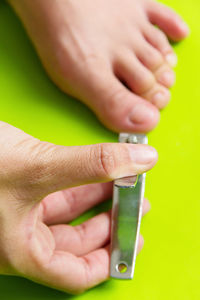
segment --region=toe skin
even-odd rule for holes
[[[159,121],[160,115],[158,108],[154,105],[132,92],[120,82],[112,70],[102,63],[92,67],[90,72],[85,74],[85,78],[86,84],[82,85],[84,89],[81,94],[80,100],[92,109],[102,123],[110,129],[116,132],[148,132],[155,128]]]
[[[137,48],[135,52],[138,58],[145,67],[154,72],[156,70],[160,67],[165,63],[162,53],[152,46],[149,42],[144,39],[143,40],[141,43],[141,46]]]
[[[145,29],[144,36],[148,43],[156,49],[161,53],[164,59],[171,67],[175,67],[177,63],[177,57],[165,34],[159,29],[152,25],[148,25]]]
[[[164,87],[169,88],[173,86],[175,82],[175,73],[167,66],[169,65],[163,64],[160,68],[155,71],[154,74],[157,80],[157,82],[164,86]]]
[[[166,88],[159,84],[156,84],[151,90],[146,93],[142,95],[141,96],[149,101],[159,109],[163,109],[168,103],[170,99],[170,91]]]
[[[146,4],[147,14],[151,23],[154,24],[158,25],[168,36],[168,37],[174,41],[179,41],[185,38],[189,33],[189,29],[185,22],[181,19],[179,15],[174,12],[173,10],[162,4],[152,1],[147,1]]]
[[[152,72],[142,64],[139,60],[134,54],[133,52],[126,50],[123,54],[119,55],[116,61],[115,66],[115,72],[116,76],[124,82],[125,82],[129,89],[135,93],[139,95],[144,93],[150,89],[156,82],[156,80]]]
[[[158,82],[162,85],[168,88],[169,88],[174,84],[175,80],[175,75],[173,71],[160,52],[152,46],[146,41],[143,41],[141,49],[141,51],[137,51],[137,55],[142,64],[147,68],[149,72],[151,71],[152,74],[157,81]],[[152,80],[151,88],[157,82],[153,82]],[[141,81],[143,80],[142,78]],[[148,90],[147,88],[146,91]]]
[[[112,93],[110,92],[97,102],[101,103],[101,110],[97,109],[95,111],[101,121],[109,128],[114,131],[118,132],[122,131],[131,132],[148,132],[155,128],[159,121],[160,117],[159,111],[156,106],[147,101],[131,92],[123,86],[119,88],[115,90],[117,91]],[[119,85],[123,85],[120,82]]]
[[[145,41],[142,41],[140,47],[142,50],[148,49],[148,51],[138,52],[145,63],[149,66],[159,66],[153,71],[149,70],[132,52],[127,51],[123,51],[123,55],[117,56],[118,57],[115,63],[115,74],[121,81],[126,83],[126,85],[132,92],[132,98],[134,95],[134,106],[133,110],[132,115],[129,119],[135,124],[141,124],[145,119],[148,124],[153,118],[153,116],[149,114],[153,112],[147,106],[139,107],[136,102],[136,94],[147,100],[155,105],[159,110],[165,107],[169,101],[170,97],[170,94],[167,88],[171,87],[174,83],[175,77],[174,73],[166,62],[165,62],[160,53]],[[107,103],[111,103],[110,99]],[[115,115],[119,115],[119,111],[118,113]],[[142,106],[141,101],[140,102],[141,106]],[[127,102],[127,98],[125,101]]]

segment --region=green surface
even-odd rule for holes
[[[159,151],[159,162],[152,172],[148,173],[147,180],[146,196],[150,199],[152,206],[152,211],[143,219],[141,231],[145,239],[144,249],[137,259],[135,277],[133,281],[119,281],[111,280],[79,296],[72,296],[33,283],[24,279],[0,276],[0,296],[2,300],[13,299],[27,300],[34,299],[79,299],[83,300],[88,299],[164,300],[174,299],[179,300],[200,300],[200,240],[199,236],[200,222],[199,174],[200,162],[199,156],[200,136],[199,114],[200,108],[200,85],[199,80],[200,61],[199,57],[200,49],[200,0],[167,0],[166,3],[173,7],[185,18],[191,29],[191,35],[187,40],[175,46],[179,61],[176,71],[177,75],[177,82],[172,91],[172,100],[169,106],[162,112],[160,125],[149,136],[149,142]],[[108,131],[98,122],[93,114],[83,105],[61,93],[48,79],[19,21],[7,4],[1,1],[0,7],[0,118],[43,140],[66,145],[85,144],[101,142],[117,142],[117,135]]]

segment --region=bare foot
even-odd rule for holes
[[[166,36],[175,41],[183,39],[188,33],[188,28],[178,15],[166,6],[151,0],[62,0],[10,0],[25,26],[49,75],[58,86],[65,92],[79,99],[90,107],[101,121],[109,128],[115,131],[149,131],[155,127],[159,119],[159,109],[163,108],[168,103],[170,96],[168,88],[174,83],[174,73],[172,69],[177,59],[170,45]],[[153,25],[158,25],[160,29]]]

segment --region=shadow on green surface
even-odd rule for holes
[[[0,276],[0,281],[1,299],[5,300],[7,299],[12,300],[16,300],[21,299],[19,300],[46,299],[72,299],[74,296],[43,286],[22,278],[11,276]]]
[[[80,295],[72,295],[53,289],[46,287],[28,280],[23,278],[11,276],[4,276],[0,275],[0,291],[1,299],[6,300],[6,299],[13,300],[32,300],[39,299],[46,300],[44,299],[53,300],[64,300],[69,299],[67,300],[78,298],[84,296],[88,293],[97,289],[105,291],[110,289],[112,285],[112,280],[104,282],[96,287],[93,288]]]

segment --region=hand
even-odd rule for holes
[[[102,213],[79,225],[73,227],[66,224],[90,208],[111,197],[112,183],[108,182],[120,177],[141,173],[148,170],[156,163],[157,153],[153,148],[147,145],[117,144],[103,144],[75,147],[60,146],[41,141],[6,123],[0,121],[0,270],[1,274],[9,274],[22,276],[43,284],[71,293],[79,293],[107,279],[109,270],[109,240],[110,212]],[[144,212],[148,210],[148,202],[144,202]]]

